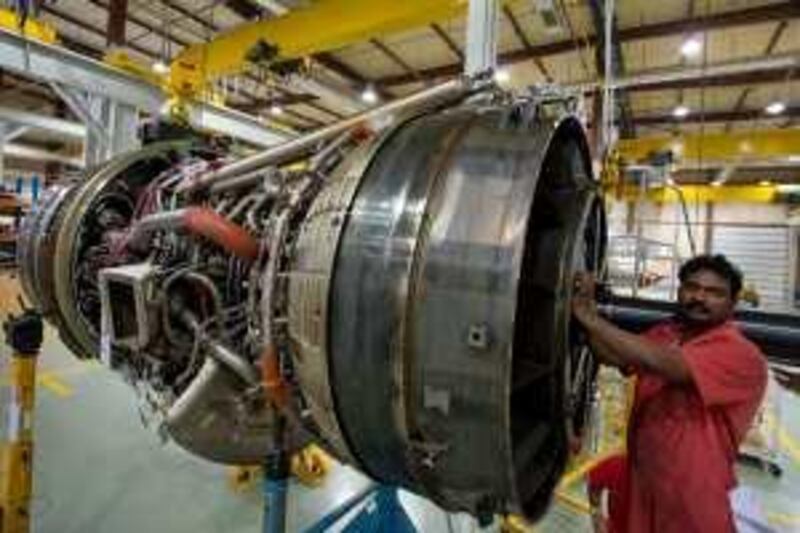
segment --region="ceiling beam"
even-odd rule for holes
[[[625,41],[663,37],[679,34],[694,33],[740,26],[746,26],[760,23],[792,19],[800,16],[800,4],[795,1],[788,1],[779,3],[703,15],[702,17],[675,20],[620,29],[620,40]]]
[[[183,47],[189,46],[192,43],[160,28],[151,25],[146,21],[130,12],[127,16],[127,21],[135,24],[146,31],[164,39],[172,42]],[[113,15],[112,15],[114,4],[117,0],[88,0],[91,4],[108,12],[109,23]],[[144,36],[147,33],[122,41],[117,46],[129,46]],[[162,58],[166,60],[170,58]]]
[[[635,119],[636,125],[645,126],[665,124],[671,124],[678,125],[687,123],[712,122],[732,122],[766,120],[773,120],[800,117],[800,106],[793,107],[789,107],[779,116],[772,116],[766,115],[763,109],[724,110],[716,111],[706,111],[702,114],[691,114],[683,118],[676,118],[671,113],[637,116]]]
[[[383,53],[387,57],[407,73],[422,81],[417,71],[406,61],[385,44],[376,38],[370,39],[370,43]]]
[[[305,104],[316,99],[315,95],[303,94],[289,93],[276,96],[268,99],[254,98],[252,102],[237,106],[241,110],[253,113],[257,113],[266,109],[268,110],[274,106],[280,106],[286,112],[285,107],[298,104]],[[320,121],[315,125],[323,125]]]
[[[687,32],[697,32],[756,24],[761,22],[787,20],[800,18],[800,2],[786,2],[713,14],[697,19],[687,18],[619,29],[618,37],[620,42],[624,42],[683,34]],[[533,45],[530,50],[520,49],[498,54],[498,64],[509,64],[529,60],[533,57],[539,57],[569,52],[575,50],[575,43],[570,39],[549,43]],[[425,80],[450,77],[460,74],[462,69],[460,64],[448,64],[417,71]],[[374,80],[376,84],[386,87],[412,83],[416,81],[413,77],[407,74],[387,76]],[[596,35],[586,36],[586,40],[589,45],[595,45]]]
[[[460,63],[464,63],[464,54],[455,42],[445,30],[438,24],[435,23],[430,25],[430,27],[438,36],[445,44],[450,50],[457,58]]]
[[[81,19],[51,5],[45,4],[41,4],[41,11],[64,21],[105,40],[107,34],[102,30]],[[127,41],[125,46],[153,60],[159,59],[157,54],[151,50],[138,44]],[[98,49],[99,58],[105,56],[104,51]],[[97,48],[84,42],[81,47]],[[66,42],[62,35],[58,35],[62,41]],[[79,42],[75,38],[72,42]],[[92,57],[98,57],[96,54]]]
[[[741,86],[754,84],[783,83],[794,69],[790,67],[778,69],[756,69],[745,72],[699,76],[695,78],[666,80],[650,83],[638,84],[634,83],[626,87],[627,91],[642,92],[648,92],[682,89]],[[637,76],[635,72],[630,76]]]
[[[785,20],[781,20],[776,26],[764,51],[763,55],[768,56],[772,54],[789,23]],[[752,91],[752,87],[746,87],[740,94],[734,106],[733,111],[737,112],[742,109],[747,98]],[[725,128],[729,129],[730,125]]]
[[[531,54],[531,58],[541,74],[548,83],[552,83],[553,79],[540,57],[536,56],[533,52],[533,48],[529,40],[525,34],[519,22],[515,16],[509,5],[505,4],[502,7],[503,12],[511,26],[516,36],[527,52]]]
[[[313,58],[323,66],[328,69],[334,72],[348,81],[355,85],[363,85],[367,83],[367,79],[353,68],[338,59],[330,53],[324,52],[315,54]]]
[[[101,49],[92,47],[84,42],[60,33],[59,38],[60,43],[68,49],[96,60],[102,60],[103,52]]]
[[[185,8],[182,6],[170,0],[161,0],[161,3],[171,10],[177,13],[185,18],[193,21],[208,30],[210,30],[215,33],[219,32],[219,28],[210,21],[202,17],[193,11]]]
[[[240,17],[248,21],[259,18],[262,14],[262,10],[257,6],[247,0],[225,0],[224,5]]]
[[[333,54],[326,52],[313,54],[312,58],[326,68],[332,71],[360,90],[362,90],[372,82],[367,78],[350,66],[337,58]],[[382,100],[389,100],[393,97],[379,86],[374,86],[374,89]]]

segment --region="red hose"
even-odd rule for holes
[[[210,208],[190,207],[186,211],[182,218],[183,226],[192,233],[203,236],[243,260],[252,261],[256,260],[259,254],[259,243],[248,232],[238,225],[228,220]]]

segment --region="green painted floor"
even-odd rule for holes
[[[139,416],[134,393],[119,377],[96,364],[83,363],[70,356],[49,328],[40,366],[36,424],[34,533],[150,533],[259,532],[262,510],[259,490],[237,493],[230,489],[227,469],[195,458],[171,444],[161,444],[155,430],[144,426]],[[800,400],[783,393],[780,398],[781,415],[776,433],[780,448],[777,458],[785,473],[779,480],[750,468],[742,470],[742,482],[756,491],[776,532],[800,532],[800,409]],[[289,530],[302,531],[329,510],[365,488],[370,482],[347,467],[336,468],[321,489],[292,486],[289,503]],[[406,494],[401,498],[421,531],[479,531],[471,518],[461,515],[448,516],[428,502]],[[534,530],[547,532],[591,531],[587,517],[556,500],[549,514]],[[566,490],[574,499],[584,499],[580,482]],[[9,349],[3,345],[0,349],[0,372],[4,373]]]

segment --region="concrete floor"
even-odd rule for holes
[[[193,457],[171,444],[162,444],[153,429],[142,426],[133,392],[118,376],[93,363],[82,363],[69,355],[52,330],[48,330],[40,367],[36,424],[34,533],[222,532],[229,533],[260,532],[262,509],[259,489],[236,493],[230,487],[228,469]],[[781,449],[777,459],[784,468],[784,475],[778,480],[748,467],[742,470],[742,481],[757,493],[776,532],[800,532],[800,400],[784,395],[780,397],[782,416],[776,433]],[[350,468],[335,468],[321,488],[313,489],[292,485],[289,501],[289,531],[301,531],[369,484],[368,480]],[[419,531],[479,531],[477,525],[466,515],[448,515],[423,499],[405,493],[401,498]],[[591,531],[586,515],[575,509],[575,502],[585,500],[579,481],[564,491],[573,505],[565,505],[564,498],[557,498],[546,518],[535,527],[535,531]],[[0,347],[0,372],[4,372],[9,349]]]

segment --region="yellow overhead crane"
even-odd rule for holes
[[[210,82],[221,77],[242,73],[253,60],[274,63],[308,56],[390,33],[427,25],[434,22],[451,18],[465,11],[469,2],[464,0],[315,0],[307,6],[294,9],[283,16],[247,23],[220,34],[209,42],[188,46],[170,64],[169,86],[175,94],[185,97],[195,97],[202,94]]]
[[[220,78],[244,73],[254,63],[273,64],[288,60],[298,59],[358,42],[452,18],[466,11],[470,0],[314,0],[281,16],[246,23],[221,33],[209,42],[191,45],[180,52],[171,62],[169,74],[164,81],[122,52],[108,54],[106,61],[147,79],[157,85],[161,85],[171,94],[182,99],[208,100],[212,83]],[[45,23],[30,19],[24,25],[26,35],[51,44],[57,41],[55,31]],[[0,26],[18,32],[19,19],[13,11],[0,9]]]
[[[749,160],[784,159],[800,157],[800,129],[796,128],[775,129],[770,129],[743,131],[724,133],[699,133],[687,134],[676,137],[662,136],[620,140],[615,147],[620,157],[627,162],[641,162],[647,160],[654,153],[672,151],[677,161],[727,161],[735,163]]]
[[[720,133],[695,133],[676,136],[662,136],[620,140],[615,147],[616,166],[648,162],[654,154],[672,152],[676,163],[690,166],[696,164],[700,166],[704,163],[738,166],[767,161],[778,165],[782,162],[787,165],[800,163],[800,128],[772,128],[767,129]],[[727,184],[723,186],[701,185],[681,185],[680,189],[687,200],[694,202],[729,202],[770,203],[782,199],[780,188],[766,183],[759,185]],[[678,195],[672,187],[656,187],[647,191],[648,199],[658,203],[668,203],[677,201]],[[620,197],[635,199],[639,194],[637,185],[627,185],[614,191]]]
[[[0,28],[5,29],[48,44],[54,44],[57,40],[55,28],[45,22],[40,21],[30,17],[22,19],[19,14],[12,10],[4,8],[0,8]]]

